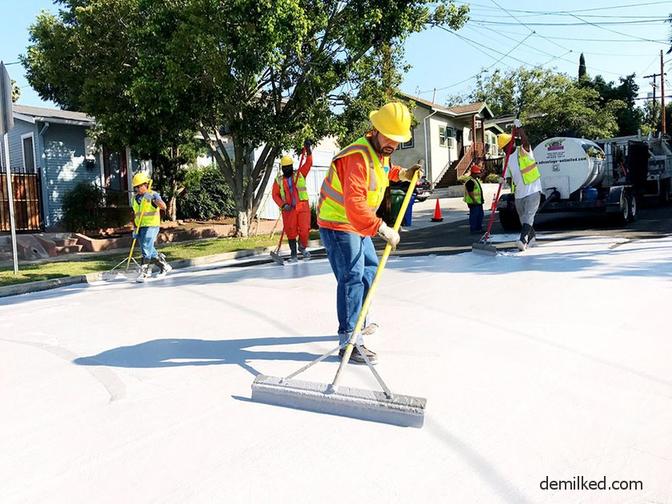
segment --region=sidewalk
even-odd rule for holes
[[[213,269],[226,268],[240,266],[249,266],[273,262],[269,252],[276,250],[275,246],[262,248],[248,249],[186,259],[178,259],[170,261],[171,266],[176,270]],[[0,298],[59,288],[84,283],[89,284],[104,282],[103,275],[107,271],[98,271],[92,273],[54,278],[46,280],[19,283],[0,287]],[[312,253],[323,249],[320,240],[310,240],[307,245]],[[289,247],[284,245],[280,251],[280,255],[288,255]]]
[[[463,196],[455,197],[445,197],[449,192],[454,193],[455,189],[447,190],[449,189],[436,189],[430,198],[423,202],[416,202],[413,207],[413,211],[412,226],[403,227],[405,231],[411,231],[428,228],[441,224],[457,222],[468,219],[469,212],[466,204],[463,200]],[[489,211],[490,207],[498,188],[498,184],[482,184],[485,200],[484,208],[486,213],[486,220],[489,216]],[[430,221],[433,217],[437,198],[439,200],[443,218],[443,221],[437,223]]]

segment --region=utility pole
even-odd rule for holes
[[[656,125],[655,116],[655,109],[657,104],[656,95],[656,89],[657,85],[656,78],[662,74],[654,73],[656,74],[647,75],[642,78],[652,78],[651,85],[653,90],[652,103],[652,111],[651,109],[652,117],[652,122],[651,126],[655,129]]]
[[[666,121],[665,98],[665,90],[664,85],[665,77],[666,73],[664,71],[663,52],[664,51],[660,50],[660,64],[661,86],[661,107],[662,125],[661,132],[662,130],[662,135],[666,135]]]

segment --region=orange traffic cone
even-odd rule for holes
[[[443,220],[440,205],[438,197],[437,199],[433,218],[430,220],[433,222],[442,222]]]

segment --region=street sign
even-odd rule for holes
[[[12,87],[9,75],[3,62],[0,61],[0,133],[3,137],[4,143],[4,150],[5,166],[7,178],[7,194],[9,211],[14,273],[18,275],[18,259],[13,196],[12,182],[10,164],[8,133],[14,126],[12,103]]]
[[[3,135],[9,131],[14,125],[12,109],[12,87],[9,75],[3,62],[0,62],[0,135]]]

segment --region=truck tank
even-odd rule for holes
[[[554,189],[558,192],[561,199],[569,199],[572,194],[584,188],[597,187],[602,183],[607,170],[604,151],[595,143],[589,140],[566,137],[554,137],[539,144],[533,151],[535,159],[541,175],[541,182],[544,193],[548,194]]]

